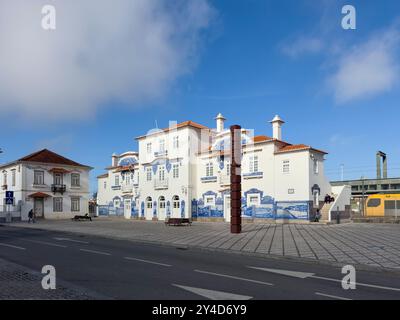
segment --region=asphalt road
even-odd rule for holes
[[[244,255],[145,244],[92,236],[80,236],[76,234],[32,229],[15,228],[6,226],[0,226],[0,257],[4,259],[39,272],[44,265],[53,265],[56,269],[57,280],[72,284],[110,299],[175,299],[179,300],[192,299],[314,299],[336,299],[340,300],[375,299],[400,299],[400,272],[368,271],[356,270],[356,289],[343,290],[341,281],[344,276],[340,267],[280,259],[255,257]]]

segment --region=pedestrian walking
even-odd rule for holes
[[[28,223],[32,222],[30,221],[34,222],[34,213],[33,209],[31,209],[28,214]]]

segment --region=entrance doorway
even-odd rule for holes
[[[225,195],[224,198],[224,218],[226,222],[230,222],[231,220],[231,199],[230,195]]]
[[[44,214],[44,199],[42,198],[34,198],[34,211],[37,218],[43,218]]]
[[[124,216],[126,219],[130,219],[131,217],[131,199],[125,199],[124,202]]]

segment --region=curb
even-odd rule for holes
[[[350,264],[354,266],[357,270],[364,271],[370,271],[384,273],[400,274],[400,268],[393,268],[373,266],[362,264],[356,264],[348,262],[341,262],[325,260],[321,260],[301,257],[276,255],[277,254],[270,254],[247,251],[243,251],[227,249],[205,247],[196,245],[192,245],[172,243],[168,243],[160,241],[152,240],[134,239],[117,236],[111,236],[106,234],[102,235],[94,234],[88,234],[78,231],[69,231],[53,229],[49,229],[37,227],[33,228],[20,225],[12,225],[0,223],[0,227],[5,226],[16,228],[31,229],[43,231],[50,231],[54,232],[71,233],[84,236],[89,236],[134,242],[135,243],[150,245],[157,245],[162,247],[173,248],[183,250],[193,249],[201,251],[214,252],[218,252],[228,254],[257,257],[263,259],[267,259],[284,260],[292,262],[300,262],[308,264],[314,264],[337,267],[337,268],[341,268],[345,265]]]

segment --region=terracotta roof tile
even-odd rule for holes
[[[268,141],[273,140],[273,138],[263,135],[258,135],[260,136],[254,136],[253,141],[255,142],[253,143]]]
[[[327,154],[327,152],[321,150],[315,149],[310,146],[302,144],[298,144],[294,145],[288,145],[281,148],[277,151],[274,153],[282,153],[296,151],[307,150],[311,150],[322,153]]]
[[[68,165],[72,166],[89,167],[81,164],[66,158],[49,150],[45,149],[43,149],[19,159],[16,161],[23,162],[33,162],[48,163],[55,164]]]
[[[99,179],[100,178],[107,178],[108,177],[108,173],[103,174],[96,177]]]
[[[163,132],[168,132],[168,131],[184,127],[189,126],[199,129],[204,129],[211,130],[209,127],[205,126],[189,120],[190,121],[186,121],[176,124],[176,126],[172,126],[167,128],[161,129],[158,131],[153,132],[149,134],[140,136],[135,139],[138,139],[143,138],[147,136],[149,136]]]

